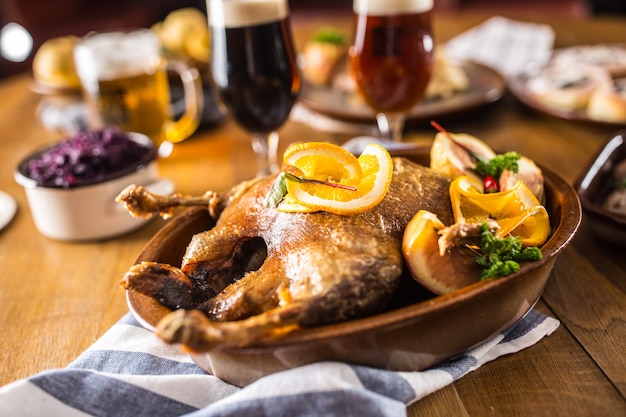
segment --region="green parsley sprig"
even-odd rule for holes
[[[506,276],[518,271],[520,267],[520,262],[527,261],[534,261],[542,259],[542,253],[540,249],[536,247],[531,247],[523,248],[519,238],[515,237],[500,238],[495,236],[489,229],[487,223],[481,224],[481,237],[480,246],[482,254],[476,258],[476,262],[484,268],[480,275],[481,280],[489,278],[496,278]]]
[[[486,160],[474,154],[471,155],[476,161],[475,171],[483,177],[490,176],[498,181],[502,173],[507,170],[517,174],[519,170],[518,161],[522,156],[516,152],[505,152],[507,153],[497,155],[490,160]]]
[[[522,157],[518,152],[507,152],[503,154],[499,154],[488,160],[478,155],[454,139],[450,133],[435,121],[431,121],[431,125],[464,150],[472,159],[475,163],[474,171],[484,179],[490,178],[498,182],[502,173],[507,170],[517,173],[519,172],[518,160]]]
[[[338,45],[343,45],[347,43],[347,39],[346,35],[342,32],[338,30],[329,27],[327,28],[322,28],[314,35],[313,40],[319,42],[324,43],[328,43]]]

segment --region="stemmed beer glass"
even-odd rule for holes
[[[257,177],[277,171],[276,154],[278,143],[277,129],[286,121],[300,91],[300,78],[291,33],[287,0],[207,0],[208,19],[211,36],[211,65],[213,81],[220,99],[236,122],[252,135],[252,146],[257,158],[258,166]]]
[[[401,141],[407,111],[417,104],[423,96],[431,75],[433,60],[434,43],[432,38],[431,19],[433,0],[353,0],[354,22],[354,40],[349,52],[350,70],[359,92],[369,106],[377,112],[376,119],[381,134],[390,140]]]

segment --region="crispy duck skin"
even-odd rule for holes
[[[394,158],[394,174],[388,193],[380,204],[367,212],[350,216],[343,216],[325,212],[307,213],[283,213],[274,208],[265,208],[265,199],[274,180],[273,176],[241,185],[231,192],[214,228],[194,236],[188,246],[179,274],[173,266],[145,263],[132,267],[122,280],[122,286],[156,298],[171,309],[185,308],[165,316],[157,327],[157,334],[168,343],[180,343],[195,351],[207,351],[219,346],[248,346],[259,340],[278,337],[295,329],[363,317],[383,310],[397,287],[403,267],[401,244],[404,229],[417,210],[424,209],[437,214],[444,224],[452,224],[453,217],[448,195],[449,180],[424,167],[402,158]],[[183,306],[180,300],[199,303],[191,307],[187,303]],[[152,281],[150,285],[143,284],[144,280]],[[172,300],[163,300],[165,293]],[[149,266],[150,274],[143,273]]]

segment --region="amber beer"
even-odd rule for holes
[[[354,0],[355,37],[353,46],[350,51],[350,67],[359,91],[368,104],[378,112],[393,113],[405,112],[415,105],[422,97],[430,79],[433,57],[433,41],[431,35],[431,17],[433,0]]]
[[[300,88],[300,81],[295,52],[291,39],[287,2],[283,0],[226,1],[218,0],[207,0],[212,43],[212,56],[211,65],[214,82],[221,100],[238,123],[249,132],[266,134],[275,130],[285,122],[296,99]]]
[[[88,109],[90,127],[97,128],[116,126],[124,130],[143,133],[154,139],[159,144],[165,141],[178,142],[191,135],[198,125],[200,112],[198,94],[202,94],[200,85],[194,79],[188,87],[191,91],[192,98],[187,98],[189,109],[177,122],[173,121],[170,112],[170,91],[167,70],[168,64],[160,55],[160,43],[155,34],[148,30],[138,30],[130,32],[114,32],[91,35],[82,40],[75,50],[75,61]],[[189,71],[192,77],[199,78],[190,69],[177,66],[179,73]]]

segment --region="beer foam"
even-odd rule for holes
[[[376,16],[380,16],[401,14],[420,13],[428,11],[433,8],[433,0],[387,0],[383,1],[379,0],[354,0],[353,5],[353,9],[356,14]]]
[[[209,24],[210,26],[232,28],[249,26],[273,22],[284,19],[288,16],[288,5],[286,0],[207,0]]]
[[[127,33],[121,32],[100,33],[86,37],[75,47],[74,58],[79,77],[84,80],[110,80],[122,77],[138,75],[146,72],[147,69],[152,69],[161,61],[159,40],[153,32],[146,29]]]

